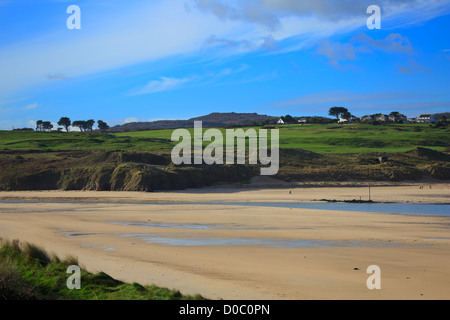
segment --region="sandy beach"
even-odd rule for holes
[[[307,202],[321,199],[346,200],[360,199],[368,200],[368,186],[342,186],[328,187],[258,188],[215,188],[158,193],[58,191],[0,192],[0,237],[31,242],[61,256],[76,255],[82,265],[90,271],[103,271],[120,280],[145,284],[154,284],[179,290],[186,294],[199,294],[212,299],[266,299],[270,300],[331,299],[450,299],[450,216],[375,213],[289,208],[254,207],[230,205],[225,202]],[[370,189],[371,200],[381,202],[418,203],[450,203],[450,183],[420,184],[372,185]],[[381,290],[369,290],[365,284],[370,275],[365,271],[372,264],[381,268]]]

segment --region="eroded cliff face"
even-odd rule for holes
[[[106,191],[138,191],[179,190],[190,188],[209,186],[223,182],[239,182],[248,180],[256,174],[252,168],[244,166],[174,166],[168,156],[142,152],[102,151],[89,152],[85,151],[41,152],[14,151],[1,153],[0,190],[83,190]]]
[[[83,190],[106,191],[154,191],[179,190],[231,183],[244,183],[260,173],[259,166],[241,165],[202,165],[176,166],[172,163],[169,152],[151,153],[142,151],[32,151],[21,151],[1,150],[0,155],[0,190],[8,191],[31,190]],[[286,181],[363,181],[367,180],[386,181],[397,181],[429,179],[450,180],[450,154],[423,148],[417,148],[408,152],[384,154],[377,153],[355,154],[321,154],[295,149],[280,149],[280,171],[274,178]],[[381,163],[378,160],[382,156],[388,160]]]

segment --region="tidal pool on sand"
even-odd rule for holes
[[[302,247],[376,247],[399,246],[412,246],[408,244],[397,244],[389,241],[387,242],[370,242],[348,241],[338,241],[303,239],[280,239],[258,238],[216,238],[206,237],[184,236],[176,235],[178,236],[143,234],[123,234],[122,237],[126,237],[137,238],[145,242],[152,244],[157,244],[173,246],[225,246],[229,245],[279,247],[289,248]]]

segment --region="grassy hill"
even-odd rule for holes
[[[181,189],[233,182],[244,182],[259,174],[259,165],[213,165],[192,165],[174,166],[169,155],[175,143],[171,141],[172,130],[153,130],[127,133],[96,133],[92,134],[9,131],[0,132],[0,190],[38,190],[42,189],[85,190],[109,190],[144,191]],[[296,125],[276,127],[280,129],[280,170],[276,178],[288,181],[325,181],[370,180],[388,181],[417,180],[428,178],[450,180],[450,161],[449,156],[450,130],[445,128],[433,128],[427,125],[384,125],[380,126],[355,124],[351,125]],[[376,160],[381,156],[388,157],[389,161],[381,164]],[[219,128],[223,133],[227,128]]]
[[[432,128],[427,125],[400,124],[381,126],[354,124],[356,125],[310,125],[304,126],[294,125],[273,127],[280,129],[280,148],[287,148],[300,149],[320,153],[356,153],[379,152],[401,152],[410,150],[416,147],[424,147],[444,152],[450,144],[450,129]],[[163,130],[158,130],[118,133],[98,133],[94,134],[5,131],[0,132],[0,149],[21,150],[161,150],[172,149],[175,143],[171,142],[172,128]],[[219,128],[224,133],[227,128]],[[191,133],[193,137],[193,129],[188,129]],[[262,127],[254,127],[258,130]]]
[[[232,125],[252,125],[258,123],[260,123],[265,120],[270,120],[276,122],[277,118],[265,115],[261,115],[254,113],[233,113],[212,113],[208,115],[198,117],[187,120],[163,120],[148,122],[137,122],[120,125],[111,128],[110,132],[129,132],[151,130],[171,129],[182,128],[192,128],[194,121],[202,121],[204,127],[218,127]]]

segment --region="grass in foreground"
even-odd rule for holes
[[[22,243],[17,240],[12,241],[0,239],[0,300],[203,300],[202,296],[184,296],[179,291],[153,286],[143,286],[137,283],[129,284],[116,280],[104,273],[93,274],[81,269],[81,290],[68,290],[67,285],[67,279],[72,275],[65,272],[70,265],[78,265],[78,258],[70,257],[62,259],[53,254],[48,253],[43,249],[30,243]]]

